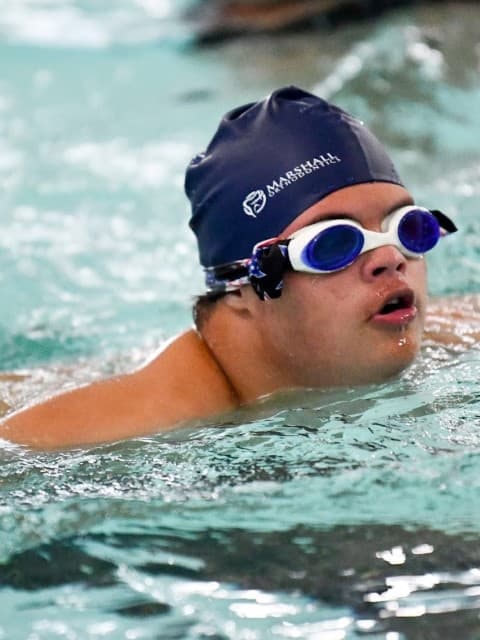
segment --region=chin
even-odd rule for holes
[[[406,369],[413,364],[419,351],[419,346],[415,345],[410,345],[410,348],[406,348],[400,352],[392,353],[391,356],[374,366],[371,372],[371,378],[368,383],[379,383],[398,376]]]
[[[411,327],[404,332],[399,333],[396,337],[388,339],[383,345],[379,344],[376,352],[379,357],[376,364],[373,368],[378,376],[378,381],[397,376],[401,373],[413,363],[420,352],[422,337],[420,330],[416,327]]]

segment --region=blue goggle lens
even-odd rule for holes
[[[402,218],[398,226],[398,236],[401,243],[410,251],[421,254],[431,250],[437,243],[440,237],[440,225],[434,216],[430,213],[425,211],[418,210],[406,213]]]
[[[341,269],[349,265],[361,252],[364,242],[363,233],[358,229],[349,225],[337,225],[321,232],[307,244],[303,252],[303,258],[307,264],[313,268],[325,271],[333,271]]]

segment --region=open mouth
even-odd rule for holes
[[[389,298],[381,308],[378,312],[378,315],[387,315],[396,312],[404,310],[411,309],[414,303],[414,296],[413,292],[406,292],[399,295],[394,295]]]

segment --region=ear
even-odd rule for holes
[[[254,306],[259,300],[253,289],[250,285],[246,285],[235,291],[230,293],[223,298],[222,302],[233,312],[245,316],[251,316]]]

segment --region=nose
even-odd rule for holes
[[[364,279],[371,282],[381,276],[397,276],[405,273],[407,264],[407,259],[394,245],[387,245],[371,250],[364,254],[361,266],[361,272]]]

